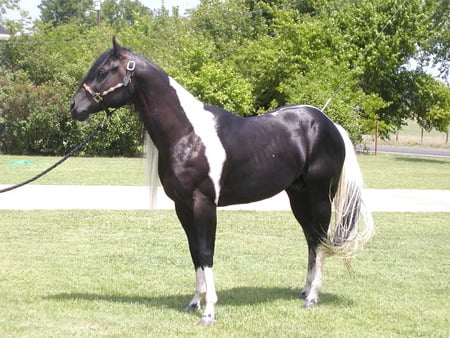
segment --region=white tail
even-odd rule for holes
[[[365,204],[363,199],[362,192],[363,183],[362,176],[353,145],[346,131],[341,126],[336,125],[344,141],[346,154],[336,194],[333,200],[333,204],[335,215],[335,222],[330,224],[325,245],[327,253],[339,256],[345,258],[350,258],[355,255],[358,250],[362,250],[363,246],[374,234],[374,222],[370,211]]]
[[[159,183],[158,172],[158,150],[151,139],[147,132],[146,134],[145,141],[145,149],[147,161],[147,169],[149,181],[149,189],[150,189],[149,193],[150,209],[155,209],[157,205],[157,191]]]

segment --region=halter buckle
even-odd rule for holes
[[[131,60],[129,60],[127,64],[126,70],[131,72],[135,70],[135,61]]]
[[[103,101],[103,95],[101,93],[95,92],[85,83],[83,83],[82,87],[90,94],[92,98],[97,104]]]
[[[94,93],[92,96],[93,100],[97,103],[99,103],[103,101],[103,97],[101,93]]]
[[[125,87],[128,86],[129,83],[135,69],[135,61],[129,60],[126,67],[126,74],[123,80],[123,83]]]

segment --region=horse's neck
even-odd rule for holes
[[[180,93],[184,97],[192,98],[192,102],[199,102],[183,88],[162,71],[155,67],[149,72],[141,78],[137,79],[139,81],[138,98],[136,103],[148,132],[157,147],[161,152],[163,147],[169,148],[192,129],[189,121],[180,103]]]

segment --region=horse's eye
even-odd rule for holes
[[[103,80],[105,77],[107,73],[107,71],[103,69],[101,69],[97,74],[98,81],[99,80]]]

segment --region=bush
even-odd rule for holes
[[[39,85],[35,85],[28,81],[22,72],[11,76],[5,75],[0,85],[0,136],[0,152],[10,154],[17,154],[62,155],[66,153],[83,139],[90,132],[101,117],[96,117],[87,123],[76,122],[71,117],[69,111],[69,103],[73,94],[68,88],[55,82],[49,82]],[[141,154],[143,149],[143,132],[142,125],[137,117],[123,109],[117,111],[105,127],[105,132],[91,140],[87,147],[83,150],[82,154],[89,155],[114,156],[136,156]]]

